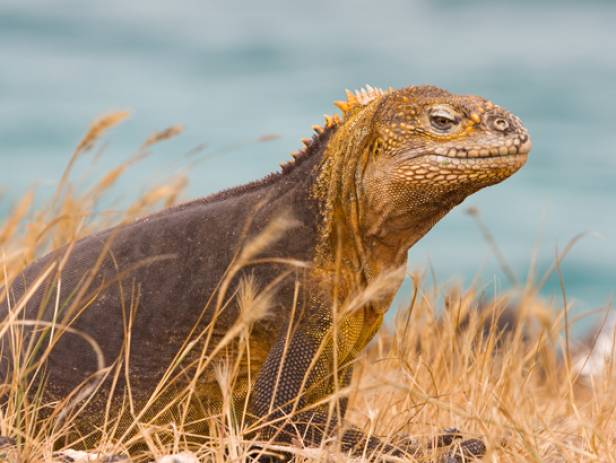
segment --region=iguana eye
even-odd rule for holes
[[[430,111],[429,115],[429,119],[432,126],[437,132],[442,133],[448,133],[455,127],[459,124],[459,119],[452,111],[447,108],[443,107],[435,107]]]

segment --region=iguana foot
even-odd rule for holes
[[[453,444],[452,448],[442,457],[439,463],[462,463],[469,462],[480,459],[485,455],[487,449],[485,444],[482,440],[473,438],[465,440],[462,440]]]
[[[472,438],[463,440],[464,436],[460,430],[454,427],[444,428],[442,433],[427,442],[411,437],[394,438],[390,444],[375,436],[368,436],[358,429],[350,426],[342,433],[339,449],[343,452],[356,457],[361,457],[368,461],[387,461],[387,457],[416,459],[426,457],[425,450],[438,449],[441,456],[438,460],[439,463],[460,463],[469,462],[484,457],[486,450],[486,446],[480,439]],[[303,414],[301,419],[286,425],[277,433],[277,440],[300,447],[319,447],[323,439],[335,437],[335,426],[333,422],[326,423],[323,417],[318,414],[311,415]],[[263,455],[258,458],[259,462],[268,463],[289,461],[293,459],[291,454],[277,456]]]
[[[428,448],[440,448],[450,446],[455,440],[464,438],[461,432],[457,427],[448,427],[443,429],[441,434],[432,439],[432,441],[428,444]]]
[[[454,427],[449,427],[443,429],[441,434],[431,439],[425,446],[428,450],[433,449],[443,449],[446,447],[451,447],[447,452],[438,459],[438,463],[460,463],[469,462],[484,457],[486,450],[486,445],[479,439],[474,438],[463,440],[464,436],[458,428]],[[413,456],[417,457],[421,456],[420,446],[415,444]]]

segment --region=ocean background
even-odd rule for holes
[[[534,149],[526,167],[508,181],[475,194],[445,218],[410,252],[409,269],[434,274],[439,284],[469,283],[478,278],[487,295],[511,286],[474,221],[465,212],[470,205],[476,207],[520,281],[524,281],[534,260],[540,276],[573,236],[587,232],[561,265],[568,298],[577,313],[610,305],[616,289],[616,4],[612,1],[365,1],[351,0],[296,2],[280,0],[238,1],[0,0],[0,221],[27,190],[35,187],[39,202],[49,197],[74,147],[95,117],[116,109],[131,109],[132,119],[112,131],[97,166],[101,173],[130,156],[151,132],[179,123],[186,127],[182,136],[154,148],[156,154],[131,170],[115,189],[115,207],[126,205],[142,191],[186,166],[188,151],[205,145],[191,171],[186,200],[264,176],[277,168],[311,131],[310,126],[335,111],[332,102],[343,97],[345,88],[355,89],[367,84],[384,87],[431,83],[457,93],[481,94],[521,116],[533,137]],[[555,275],[541,293],[561,307],[560,282]],[[256,139],[274,133],[278,138],[265,144]],[[408,297],[407,283],[396,305]],[[591,322],[585,321],[574,328],[578,333]]]

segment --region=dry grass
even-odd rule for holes
[[[484,311],[477,311],[478,299],[473,289],[426,287],[419,275],[411,275],[414,288],[407,307],[399,309],[393,322],[382,330],[356,365],[352,386],[337,395],[350,397],[348,420],[368,433],[392,440],[399,436],[412,436],[428,441],[445,427],[456,426],[470,436],[482,437],[489,449],[485,461],[616,461],[616,432],[613,369],[610,364],[603,374],[583,384],[571,367],[569,339],[561,334],[569,321],[566,310],[541,303],[531,282],[517,292],[516,298],[504,293],[483,305]],[[33,194],[26,194],[0,226],[0,267],[3,273],[1,281],[10,281],[32,260],[55,248],[113,224],[131,220],[176,202],[187,180],[181,176],[148,190],[122,213],[109,214],[95,213],[100,200],[133,164],[149,154],[149,147],[181,132],[177,126],[152,135],[132,157],[98,179],[88,191],[77,193],[70,186],[71,169],[76,162],[84,161],[105,131],[123,119],[126,113],[117,113],[98,120],[78,145],[50,203],[33,210]],[[249,461],[251,425],[234,415],[227,392],[234,379],[234,364],[214,368],[214,379],[222,386],[223,412],[209,419],[210,438],[195,448],[182,421],[162,428],[146,420],[135,410],[136,436],[116,437],[110,424],[96,451],[119,453],[139,440],[146,449],[134,454],[135,461],[146,461],[189,448],[203,461]],[[7,399],[0,413],[0,434],[17,438],[19,451],[5,454],[4,458],[16,461],[51,461],[53,451],[75,445],[74,441],[62,445],[71,425],[70,417],[59,425],[57,415],[42,419],[39,412],[42,405],[25,394],[24,369],[19,367],[1,388]],[[246,280],[238,293],[243,315],[220,345],[234,343],[240,351],[245,346],[253,322],[267,310],[271,288],[258,289]],[[287,222],[279,222],[243,250],[232,264],[214,304],[224,307],[228,278],[280,233]],[[318,449],[288,448],[301,461],[348,461],[348,457],[336,452],[335,440]],[[515,303],[521,322],[517,329],[503,334],[495,325],[495,316]],[[0,333],[10,333],[16,345],[20,345],[20,328],[11,315],[1,322]],[[351,303],[379,296],[379,287],[372,287],[369,294],[359,295]],[[160,394],[174,375],[173,365],[155,394]],[[210,359],[200,357],[195,368],[202,371],[211,366]],[[186,403],[194,391],[190,385],[176,399]],[[283,450],[274,444],[262,443],[269,451]],[[178,359],[194,347],[191,343]]]

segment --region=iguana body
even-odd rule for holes
[[[348,382],[353,361],[377,331],[400,281],[399,276],[377,295],[348,307],[350,301],[386,273],[405,265],[407,250],[453,207],[478,189],[501,181],[523,166],[531,144],[527,132],[516,117],[480,97],[460,97],[427,85],[383,92],[372,88],[348,95],[348,101],[338,103],[344,117],[328,119],[290,164],[261,181],[216,194],[86,238],[36,261],[14,282],[11,291],[12,306],[41,273],[50,268],[49,276],[29,301],[20,318],[70,321],[70,326],[91,336],[101,347],[108,364],[120,358],[128,368],[128,374],[109,375],[84,412],[85,419],[100,424],[112,383],[117,397],[122,397],[129,378],[137,415],[186,340],[195,340],[181,364],[184,369],[175,383],[180,390],[198,373],[186,418],[197,420],[217,409],[225,398],[214,378],[224,359],[237,378],[232,389],[236,409],[243,407],[256,421],[274,421],[276,425],[260,429],[260,435],[288,442],[298,431],[317,444],[326,419],[333,423],[331,409],[314,405]],[[81,337],[69,333],[57,338],[47,367],[47,390],[53,398],[62,398],[97,369],[96,356]],[[248,348],[238,352],[246,315],[239,302],[248,289],[247,280],[269,294],[267,316],[252,319]],[[229,279],[224,276],[246,246],[264,231],[279,236]],[[169,402],[172,387],[141,418],[154,416]],[[345,438],[348,447],[365,443],[359,431],[350,431]],[[156,420],[178,420],[183,411],[171,408]],[[282,215],[294,218],[294,225],[283,227],[272,225]],[[333,417],[345,415],[343,402]],[[130,350],[123,349],[130,331]],[[53,310],[57,299],[61,310]],[[302,425],[308,420],[317,426]]]

